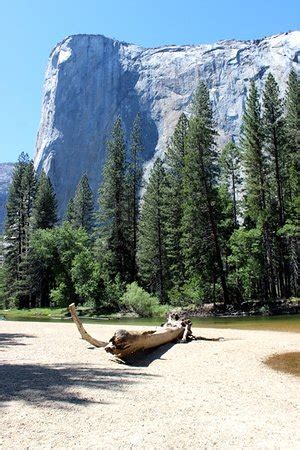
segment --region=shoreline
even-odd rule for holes
[[[217,314],[195,314],[191,315],[187,314],[192,319],[223,319],[221,318],[228,319],[261,318],[269,318],[281,316],[286,316],[286,317],[298,315],[300,314],[300,309],[295,311],[281,312],[270,314],[249,313]],[[21,320],[28,320],[32,319],[36,320],[40,319],[51,320],[71,320],[71,315],[46,315],[22,314],[22,309],[18,315],[9,312],[9,310],[0,310],[0,320],[6,320],[11,321],[20,319]],[[110,321],[138,319],[144,320],[154,319],[163,320],[163,317],[142,317],[137,315],[125,314],[117,314],[93,316],[79,314],[79,317],[84,320],[98,321]]]

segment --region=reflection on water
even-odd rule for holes
[[[242,317],[227,317],[191,318],[194,327],[209,328],[229,328],[255,330],[262,330],[281,331],[296,332],[300,333],[300,314],[294,315],[271,316],[269,317],[262,316]],[[123,327],[127,325],[148,326],[158,326],[164,322],[164,318],[131,318],[111,319],[107,318],[95,319],[87,319],[81,318],[82,322],[85,323],[116,325]],[[66,323],[71,323],[71,319],[53,319],[49,318],[37,319],[26,319],[19,317],[11,320],[26,321],[55,322]]]
[[[273,355],[267,358],[265,362],[267,365],[273,369],[291,374],[300,377],[300,352],[289,352],[291,353],[286,353]]]

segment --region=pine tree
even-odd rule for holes
[[[214,280],[209,280],[216,271],[220,279],[223,293],[224,302],[226,306],[229,302],[227,286],[223,265],[216,219],[217,192],[216,188],[217,174],[217,156],[214,144],[215,131],[213,125],[212,109],[207,88],[204,84],[200,83],[194,97],[193,106],[193,116],[189,121],[188,146],[185,159],[184,180],[184,186],[185,204],[183,216],[183,236],[182,240],[185,257],[186,270],[192,277],[200,274],[206,277],[206,283],[211,281],[214,285]]]
[[[226,276],[231,281],[231,285],[233,284],[230,277],[230,266],[229,262],[232,249],[230,243],[230,239],[235,230],[237,230],[239,226],[238,217],[241,213],[239,196],[241,191],[241,166],[240,149],[232,140],[225,145],[221,152],[219,161],[220,165],[220,182],[218,188],[218,194],[219,204],[216,210],[218,214],[217,220],[220,239],[220,243],[222,254],[222,258],[224,262]],[[235,303],[240,301],[241,297],[235,285],[233,290],[231,288],[231,298]]]
[[[285,170],[286,180],[285,201],[286,225],[279,232],[286,240],[289,266],[291,290],[294,296],[299,295],[298,273],[299,275],[297,249],[299,231],[298,222],[299,196],[299,163],[300,141],[300,81],[297,76],[296,72],[292,70],[289,76],[285,98],[285,108],[284,125],[286,142],[285,157]]]
[[[265,159],[263,153],[263,135],[261,115],[258,93],[254,81],[252,81],[250,87],[243,119],[242,134],[243,160],[244,164],[245,174],[246,200],[246,214],[255,225],[257,219],[266,208],[266,178]]]
[[[240,150],[236,144],[232,141],[225,145],[221,153],[220,161],[221,177],[221,185],[223,185],[228,193],[231,199],[232,205],[232,219],[234,228],[238,228],[238,223],[239,205],[238,203],[239,191],[241,184],[241,161]]]
[[[264,144],[264,149],[268,159],[269,166],[268,170],[269,174],[269,183],[272,190],[272,197],[276,197],[276,205],[278,212],[278,217],[279,227],[283,226],[285,220],[284,199],[283,195],[284,177],[284,153],[285,145],[283,125],[283,108],[281,100],[279,96],[279,87],[272,74],[270,73],[267,78],[265,85],[263,96],[263,122]]]
[[[288,218],[294,220],[296,217],[297,197],[299,196],[299,190],[298,186],[299,180],[299,163],[300,141],[300,81],[297,76],[296,72],[292,70],[289,76],[285,98],[285,108],[286,110],[284,120],[286,140],[286,164],[287,186],[287,210]]]
[[[161,159],[158,158],[155,162],[150,174],[149,180],[146,191],[144,195],[139,230],[138,260],[140,276],[146,288],[155,293],[159,296],[160,300],[165,300],[168,281],[168,268],[166,252],[166,185],[167,181],[166,176],[166,172]]]
[[[258,93],[254,81],[252,81],[250,87],[243,119],[242,134],[241,142],[243,150],[243,159],[245,175],[245,211],[246,219],[245,223],[248,228],[253,228],[258,227],[262,230],[263,247],[265,250],[261,257],[265,261],[260,265],[264,268],[262,274],[261,285],[259,289],[265,299],[276,297],[275,280],[275,273],[272,236],[268,220],[267,198],[268,194],[266,159],[263,153],[263,128]]]
[[[71,198],[68,203],[65,211],[64,218],[64,222],[67,222],[73,226],[76,220],[75,216],[74,207],[74,200],[75,199]]]
[[[268,172],[269,197],[269,228],[274,227],[271,231],[275,236],[277,228],[282,228],[285,223],[285,186],[286,182],[285,171],[285,140],[283,116],[283,107],[282,102],[279,96],[279,88],[272,74],[269,74],[266,81],[263,96],[263,120],[264,142],[264,151],[267,157],[268,164],[267,168]],[[288,295],[289,289],[289,272],[286,260],[286,254],[287,250],[282,238],[278,236],[274,240],[274,257],[276,270],[278,278],[277,294],[283,296]]]
[[[135,281],[137,277],[137,247],[138,225],[140,213],[140,198],[142,185],[143,173],[142,159],[143,149],[140,120],[140,115],[138,114],[134,120],[131,134],[129,160],[127,174],[127,186],[128,192],[127,196],[128,206],[128,242],[130,247],[131,259],[131,280]]]
[[[172,283],[176,285],[184,283],[184,259],[181,246],[182,234],[183,207],[184,203],[183,188],[184,167],[187,141],[188,127],[188,120],[184,112],[180,117],[176,126],[169,146],[167,150],[166,161],[168,168],[167,174],[168,180],[167,213],[167,240],[166,244],[170,270],[170,275],[172,279]]]
[[[99,202],[98,227],[97,231],[100,243],[98,242],[102,253],[104,250],[106,260],[105,265],[112,280],[119,274],[124,281],[128,276],[128,245],[126,239],[126,207],[125,203],[126,183],[125,177],[126,173],[125,156],[125,145],[124,136],[121,119],[117,118],[112,130],[111,138],[108,144],[106,161],[104,166],[103,175],[103,181],[99,193]]]
[[[40,229],[50,229],[54,227],[57,222],[56,208],[57,204],[55,193],[50,180],[43,170],[38,180],[34,202],[32,216],[32,227],[33,231]],[[29,282],[35,294],[36,300],[36,306],[49,307],[50,302],[49,297],[50,291],[50,287],[52,279],[50,270],[44,265],[34,250],[32,239],[35,239],[34,233],[30,238],[30,258],[31,272]]]
[[[71,204],[69,202],[68,215],[72,216],[70,219],[72,225],[76,228],[83,227],[89,234],[92,230],[93,226],[94,209],[93,194],[89,184],[87,175],[85,173],[81,178],[78,184],[75,194],[74,198]]]
[[[55,193],[50,180],[48,176],[42,171],[38,180],[37,185],[36,194],[34,202],[33,214],[32,221],[34,229],[42,229],[53,228],[57,222],[57,216],[56,212],[57,204]]]
[[[30,306],[33,302],[30,281],[32,268],[30,262],[30,235],[31,229],[30,225],[34,196],[35,196],[36,180],[33,164],[29,159],[27,154],[22,153],[19,158],[14,170],[7,203],[7,213],[5,227],[5,244],[6,248],[5,255],[6,290],[11,300],[17,306],[21,308]]]

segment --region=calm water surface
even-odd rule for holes
[[[300,314],[288,315],[265,317],[260,316],[250,317],[229,317],[224,318],[220,317],[200,318],[191,318],[194,327],[207,328],[229,328],[253,330],[264,330],[283,331],[296,332],[300,333]],[[116,325],[123,327],[127,325],[150,326],[158,326],[164,322],[164,318],[146,318],[148,319],[138,318],[106,319],[87,319],[81,318],[82,322],[85,323]],[[10,320],[23,321],[54,322],[67,323],[71,323],[71,319],[60,319],[36,318],[26,319],[19,317]]]

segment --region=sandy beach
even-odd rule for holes
[[[264,364],[264,359],[273,353],[300,351],[300,334],[282,332],[205,329],[194,329],[195,334],[210,337],[224,336],[225,340],[221,342],[198,341],[187,344],[166,345],[146,356],[136,359],[132,366],[119,364],[101,349],[92,348],[87,342],[81,340],[75,325],[67,323],[4,322],[0,323],[0,354],[1,362],[0,385],[0,411],[1,449],[65,448],[98,449],[211,449],[300,449],[300,378],[273,370]],[[92,325],[85,326],[93,336],[107,341],[118,327],[110,325]]]

